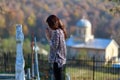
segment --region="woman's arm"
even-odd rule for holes
[[[59,30],[55,30],[53,33],[53,34],[50,41],[50,45],[53,49],[57,49],[60,41],[59,42],[60,36]]]
[[[46,28],[46,32],[45,30],[46,34],[45,32],[47,40],[50,41],[51,37],[51,33],[52,33],[50,29],[48,28]]]

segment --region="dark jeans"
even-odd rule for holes
[[[59,68],[57,63],[55,62],[53,65],[53,69],[55,80],[65,80],[65,64],[64,66]]]

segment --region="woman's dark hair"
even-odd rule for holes
[[[65,38],[66,40],[67,36],[65,26],[63,25],[61,21],[58,17],[54,15],[50,15],[47,19],[46,21],[51,29],[55,30],[59,28],[63,30]]]

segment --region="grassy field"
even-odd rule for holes
[[[89,69],[80,68],[68,67],[67,69],[66,67],[66,72],[70,75],[71,79],[72,80],[119,80],[120,78],[120,74],[118,75],[119,74],[107,73],[99,71],[94,71],[93,73],[93,70]],[[94,74],[94,78],[93,76]]]

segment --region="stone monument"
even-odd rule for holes
[[[15,80],[25,80],[25,76],[24,69],[25,63],[23,55],[23,45],[24,35],[22,31],[22,25],[21,24],[17,24],[16,27],[16,58],[15,71]]]

